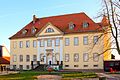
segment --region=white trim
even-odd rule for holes
[[[60,39],[60,61],[63,61],[63,40]]]

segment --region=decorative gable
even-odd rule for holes
[[[37,36],[44,36],[57,35],[63,34],[63,32],[53,25],[49,22],[38,32]]]

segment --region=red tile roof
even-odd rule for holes
[[[10,57],[0,57],[0,64],[10,64]]]
[[[37,18],[35,23],[34,24],[32,20],[29,24],[28,24],[22,29],[16,33],[16,34],[9,38],[9,39],[24,38],[31,37],[35,37],[36,34],[49,22],[51,23],[59,29],[65,34],[69,33],[73,33],[88,32],[100,31],[102,30],[101,26],[96,23],[91,19],[84,13],[76,13],[74,14],[70,14],[64,15],[54,16],[41,18]],[[69,23],[71,22],[75,24],[75,26],[74,30],[70,30],[69,27]],[[89,27],[87,28],[83,28],[82,24],[84,23],[82,22],[86,22],[89,23]],[[37,31],[33,34],[32,34],[31,30],[33,27],[33,25],[36,29],[37,27]],[[26,28],[27,32],[24,36],[22,33],[23,29],[24,31]]]

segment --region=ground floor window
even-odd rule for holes
[[[13,65],[13,70],[16,70],[16,65]]]
[[[26,65],[26,69],[29,69],[30,68],[29,65]]]
[[[19,65],[19,69],[22,70],[23,70],[23,65]]]

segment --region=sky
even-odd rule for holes
[[[98,15],[98,14],[100,11],[102,5],[101,4],[100,0],[0,0],[0,37],[1,37],[0,41],[0,45],[6,45],[6,46],[10,52],[10,40],[8,38],[15,34],[17,32],[21,29],[31,21],[32,21],[32,17],[34,14],[38,17],[40,18],[45,17],[59,15],[75,13],[85,12],[87,15],[95,21],[97,21],[98,20],[94,18]]]

